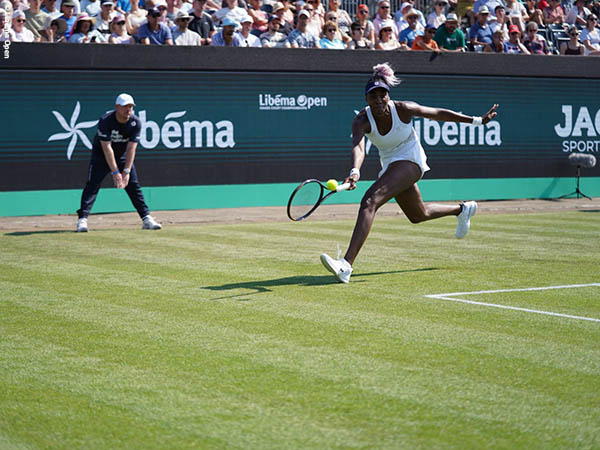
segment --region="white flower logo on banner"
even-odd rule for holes
[[[366,155],[368,155],[370,151],[371,145],[372,147],[372,143],[365,135],[365,141],[366,139],[365,146],[365,151]],[[358,115],[360,111],[354,110],[355,115]],[[351,136],[352,138],[352,133]]]
[[[67,159],[70,160],[74,149],[77,144],[78,138],[80,138],[82,142],[88,149],[92,149],[92,145],[82,129],[90,128],[96,126],[99,120],[94,121],[82,122],[78,124],[76,123],[80,113],[80,103],[78,100],[69,123],[67,123],[64,117],[58,111],[52,111],[52,112],[60,124],[66,132],[58,133],[54,134],[48,138],[48,141],[52,141],[70,139],[67,149]]]

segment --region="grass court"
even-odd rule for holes
[[[344,251],[353,228],[353,220],[278,222],[169,226],[159,232],[143,232],[137,227],[94,231],[91,219],[89,233],[60,232],[7,232],[0,235],[0,449],[147,449],[151,448],[262,449],[498,449],[600,449],[600,211],[569,211],[475,216],[466,239],[454,239],[456,220],[449,217],[413,226],[403,217],[378,217],[347,285],[338,284],[318,261],[321,251],[336,256],[337,242]]]

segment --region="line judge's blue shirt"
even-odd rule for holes
[[[126,150],[128,142],[139,142],[141,131],[141,122],[137,116],[133,114],[126,123],[119,122],[116,117],[116,110],[105,114],[99,120],[97,133],[94,138],[92,148],[92,152],[97,156],[104,155],[100,141],[110,142],[117,160],[123,156]]]

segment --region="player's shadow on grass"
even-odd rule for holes
[[[6,236],[24,236],[40,234],[54,234],[73,233],[76,231],[72,230],[43,230],[41,231],[29,231],[13,232],[5,233]]]
[[[213,298],[210,300],[220,300],[246,296],[266,292],[272,292],[272,288],[276,287],[293,285],[296,286],[317,286],[337,284],[332,275],[322,275],[316,276],[309,275],[305,276],[294,276],[268,280],[260,280],[228,284],[217,286],[206,286],[202,288],[213,291],[225,291],[241,289],[253,290],[254,292],[245,293],[228,296]],[[352,283],[365,282],[362,278],[379,275],[406,273],[439,270],[438,268],[423,268],[419,269],[413,269],[381,272],[359,273],[352,275]]]

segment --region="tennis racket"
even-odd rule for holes
[[[287,206],[287,215],[293,221],[300,221],[310,216],[322,203],[326,199],[337,192],[343,191],[350,188],[350,183],[345,183],[338,186],[335,191],[330,191],[322,182],[316,179],[308,179],[301,183],[292,193]]]

